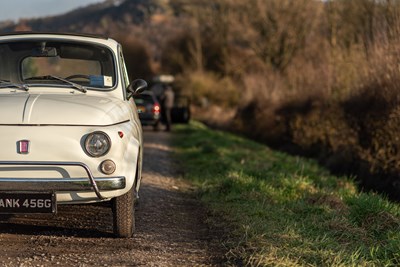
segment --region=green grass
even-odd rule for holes
[[[241,259],[245,265],[256,266],[400,266],[400,206],[376,194],[359,193],[354,182],[350,178],[333,176],[314,161],[271,150],[266,146],[225,132],[210,130],[201,123],[193,122],[189,124],[176,126],[174,142],[178,158],[184,167],[184,177],[197,186],[200,196],[213,213],[220,217],[231,231],[225,245],[230,249],[226,256],[232,260]]]

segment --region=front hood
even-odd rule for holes
[[[0,95],[0,124],[57,125],[110,125],[131,119],[129,113],[130,112],[128,105],[121,100],[114,98],[108,98],[96,96],[85,95],[43,94],[16,93],[18,94],[9,94]]]

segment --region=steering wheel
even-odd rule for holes
[[[64,78],[67,80],[78,79],[85,79],[90,81],[90,79],[89,75],[79,74],[75,74],[77,75],[72,75]]]

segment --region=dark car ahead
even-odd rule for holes
[[[155,76],[152,80],[150,87],[150,91],[154,93],[155,97],[158,99],[162,99],[164,91],[167,86],[172,86],[175,94],[174,101],[174,105],[171,111],[171,118],[173,123],[189,123],[191,116],[190,108],[191,102],[189,96],[183,94],[175,89],[175,87],[173,83],[175,78],[171,75],[158,75],[160,76]],[[165,123],[165,113],[161,120]],[[161,111],[164,112],[164,110]]]
[[[139,116],[139,118],[143,126],[153,126],[154,130],[158,130],[161,118],[161,110],[160,105],[157,100],[152,91],[146,91],[141,94],[136,96],[135,97],[135,103],[137,107]]]

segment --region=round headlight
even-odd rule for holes
[[[99,157],[104,155],[107,154],[110,149],[111,145],[111,141],[109,137],[106,133],[98,131],[96,132],[90,133],[86,138],[85,143],[85,147],[86,151],[90,156],[95,157]]]

